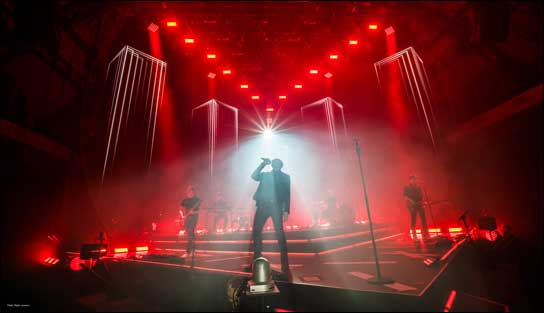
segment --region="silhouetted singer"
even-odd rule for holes
[[[262,256],[262,230],[269,216],[272,218],[281,254],[281,269],[283,274],[290,278],[286,240],[283,228],[283,222],[286,221],[290,212],[290,176],[281,171],[284,163],[279,159],[271,160],[266,158],[262,158],[262,162],[251,175],[252,179],[260,183],[253,197],[256,202],[257,209],[255,214],[252,234],[254,245],[254,259]],[[270,164],[272,167],[272,171],[266,172],[262,172],[263,168]]]

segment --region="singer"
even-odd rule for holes
[[[282,279],[291,280],[288,261],[288,257],[286,240],[283,228],[283,222],[287,221],[290,211],[290,176],[281,171],[284,163],[279,159],[275,159],[271,161],[267,158],[262,158],[262,162],[251,175],[252,179],[259,182],[258,187],[253,197],[256,202],[257,209],[255,214],[252,234],[254,251],[254,260],[262,256],[262,230],[268,218],[271,217],[273,222],[276,235],[280,247],[281,261]],[[263,168],[270,164],[273,170],[269,172],[262,172]]]

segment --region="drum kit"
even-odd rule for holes
[[[334,225],[343,225],[355,222],[355,215],[353,210],[344,204],[337,207],[328,207],[327,202],[323,200],[321,201],[317,201],[314,204],[313,217],[313,221],[314,225],[321,225],[325,224]]]
[[[255,212],[250,208],[236,208],[233,210],[220,210],[212,208],[207,208],[203,209],[200,209],[200,213],[201,219],[205,214],[204,221],[204,225],[211,231],[213,220],[226,213],[228,217],[227,221],[224,221],[223,229],[230,229],[235,232],[249,230],[251,226],[252,212]],[[152,232],[163,233],[178,232],[179,230],[184,228],[184,218],[177,212],[168,212],[172,214],[166,214],[162,211],[151,223],[150,229],[151,227]]]

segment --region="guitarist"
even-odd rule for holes
[[[198,222],[198,212],[200,205],[202,201],[196,196],[194,186],[188,185],[186,192],[186,198],[183,199],[181,203],[182,208],[180,211],[181,216],[185,219],[184,224],[185,229],[188,238],[188,242],[186,252],[182,257],[187,257],[190,253],[194,253],[195,229]]]
[[[412,233],[414,240],[416,237],[416,233],[415,229],[416,225],[416,215],[420,216],[422,227],[422,233],[424,238],[428,238],[428,231],[426,222],[425,211],[423,204],[423,195],[422,190],[418,183],[415,175],[409,175],[409,184],[404,187],[403,195],[406,201],[406,204],[410,212],[411,218],[411,227]]]

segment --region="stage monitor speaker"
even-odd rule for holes
[[[80,254],[80,259],[83,260],[94,259],[98,259],[100,255],[104,255],[106,254],[107,244],[82,244]],[[101,254],[100,250],[103,250]]]
[[[496,221],[495,217],[489,216],[478,217],[478,226],[480,230],[488,230],[492,231],[497,229]]]

